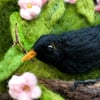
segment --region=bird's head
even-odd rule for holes
[[[44,35],[39,38],[34,45],[31,51],[25,55],[22,59],[23,61],[31,59],[32,57],[36,56],[36,58],[46,63],[53,64],[55,64],[60,61],[60,60],[62,56],[62,48],[60,42],[59,35],[51,34],[47,35]]]

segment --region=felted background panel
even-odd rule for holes
[[[95,78],[99,76],[100,76],[100,71],[97,69],[86,74],[80,75],[74,75],[64,74],[62,73],[52,66],[46,64],[36,59],[34,59],[34,63],[30,61],[22,63],[21,60],[23,53],[20,47],[19,46],[13,47],[12,46],[14,40],[15,42],[15,25],[17,22],[18,26],[18,30],[20,42],[22,43],[24,47],[27,51],[31,49],[32,46],[39,37],[44,34],[48,34],[53,33],[58,34],[65,31],[76,30],[86,27],[93,26],[99,24],[100,24],[100,14],[95,12],[94,9],[94,4],[92,0],[77,0],[77,3],[73,5],[64,3],[63,0],[51,0],[46,4],[44,6],[39,16],[35,19],[31,21],[26,21],[21,18],[19,14],[19,8],[17,4],[17,0],[0,0],[0,48],[0,90],[4,90],[6,88],[2,87],[7,85],[7,81],[13,74],[20,73],[20,74],[27,71],[35,73],[37,76],[38,77],[54,79],[70,80],[73,79],[88,79]],[[50,99],[50,95],[48,95],[48,90],[49,92],[49,94],[55,95],[57,96],[53,96],[53,99],[56,100],[58,97],[62,99],[62,98],[43,87],[42,87],[44,92],[42,97],[40,97],[44,100],[50,100],[46,98],[49,97]],[[46,95],[47,92],[47,97]],[[45,92],[46,90],[46,94]]]

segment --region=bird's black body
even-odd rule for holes
[[[42,61],[49,64],[54,65],[56,68],[65,73],[83,73],[88,71],[94,68],[99,67],[100,67],[100,26],[94,26],[96,27],[92,27],[83,29],[76,31],[67,32],[60,34],[54,34],[44,35],[40,37],[38,41],[37,41],[33,47],[34,49],[37,53],[37,58]]]

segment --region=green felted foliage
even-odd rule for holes
[[[94,8],[93,1],[91,0],[77,0],[77,3],[74,5],[68,4],[64,4],[63,0],[50,0],[42,9],[42,11],[39,16],[35,19],[31,21],[26,21],[21,18],[18,11],[13,13],[12,14],[9,11],[8,17],[4,17],[6,23],[5,23],[1,20],[4,25],[6,25],[9,17],[10,16],[10,25],[11,33],[13,41],[15,41],[15,26],[16,22],[18,25],[18,29],[19,37],[20,41],[26,50],[30,50],[32,46],[35,42],[41,35],[46,34],[55,33],[55,34],[66,31],[75,30],[85,27],[87,27],[91,25],[91,24],[94,25],[100,24],[100,15],[99,13],[95,13],[94,15]],[[10,78],[10,76],[16,73],[20,73],[20,74],[27,71],[34,73],[38,76],[37,77],[47,78],[58,79],[66,80],[75,79],[86,79],[95,78],[99,76],[100,76],[100,72],[98,69],[94,70],[89,73],[84,74],[80,75],[74,75],[64,74],[62,73],[52,66],[46,64],[36,59],[34,59],[34,62],[28,61],[23,63],[21,60],[23,53],[20,47],[18,46],[14,47],[10,47],[8,51],[5,54],[5,56],[0,55],[0,57],[4,57],[0,63],[0,91],[1,89],[1,83]],[[64,100],[58,95],[53,93],[45,88],[41,88],[43,89],[43,94],[41,98],[43,100]],[[6,51],[11,44],[12,41],[11,41],[11,37],[9,37],[10,34],[9,27],[4,26],[7,30],[5,31],[4,29],[5,35],[5,39],[8,39],[10,42],[7,42],[3,45],[0,39],[1,48],[2,47],[7,47],[5,51],[2,50],[0,51],[1,53]],[[16,9],[18,8],[16,7],[14,8],[11,6],[13,10],[11,10],[11,12]],[[1,35],[2,32],[0,32],[0,34],[3,38],[3,34]],[[7,11],[8,7],[7,9],[4,9]],[[9,34],[6,33],[9,32]],[[8,0],[11,1],[13,0]]]
[[[34,21],[26,22],[24,19],[23,21],[19,15],[19,13],[16,13],[12,14],[11,18],[10,22],[11,20],[11,28],[13,40],[15,37],[15,23],[18,23],[19,37],[22,44],[23,42],[23,44],[26,49],[30,49],[30,46],[31,48],[33,44],[41,35],[45,34],[50,33],[52,29],[56,22],[60,19],[64,12],[65,8],[64,9],[64,4],[62,0],[56,0],[58,1],[52,0],[50,1],[52,2],[50,2],[45,6],[40,15],[37,19],[33,20]],[[33,26],[35,27],[32,27]],[[30,28],[31,27],[33,28]]]
[[[95,10],[94,9],[94,5],[93,0],[77,0],[77,8],[79,13],[86,17],[86,19],[90,22],[88,23],[93,24],[94,20],[94,14]]]
[[[40,99],[41,100],[66,100],[60,96],[56,94],[51,92],[51,91],[46,89],[46,88],[42,86],[42,89],[43,93]]]
[[[3,61],[0,62],[0,81],[1,83],[4,79],[5,77],[6,79],[12,75],[10,74],[13,74],[16,69],[17,71],[18,66],[20,66],[21,60],[20,60],[22,56],[22,53],[15,48],[10,48],[6,54]],[[16,60],[16,58],[17,58],[17,59]],[[13,68],[13,66],[14,66],[14,67]]]
[[[18,27],[19,37],[20,41],[27,50],[30,50],[35,41],[42,35],[44,34],[55,33],[59,33],[64,31],[80,29],[80,28],[89,26],[89,25],[88,21],[77,12],[77,8],[75,4],[74,6],[69,4],[64,5],[63,1],[61,0],[52,0],[47,4],[46,4],[42,10],[41,14],[40,15],[37,19],[34,20],[29,22],[22,19],[19,14],[18,12],[13,13],[10,18],[11,26],[11,31],[13,39],[14,42],[15,40],[15,23],[18,23]],[[2,81],[6,79],[18,68],[20,69],[16,71],[18,72],[31,71],[32,73],[32,71],[38,75],[39,76],[45,77],[48,78],[59,78],[68,80],[69,79],[82,79],[82,75],[81,77],[71,75],[67,75],[60,73],[62,72],[56,71],[59,72],[55,74],[56,69],[48,65],[41,62],[37,62],[39,61],[37,59],[36,62],[31,64],[32,65],[29,64],[30,62],[22,64],[21,59],[19,61],[19,58],[17,61],[18,65],[13,63],[16,63],[13,61],[14,57],[17,59],[17,53],[13,53],[16,52],[14,51],[12,52],[13,49],[10,49],[9,52],[16,54],[13,57],[13,59],[8,56],[7,56],[8,52],[6,53],[6,57],[11,60],[12,62],[12,67],[11,65],[12,70],[9,70],[9,68],[7,63],[6,65],[6,60],[7,58],[3,60],[0,64],[1,68],[0,70],[2,71],[1,75],[0,76],[0,81]],[[8,67],[8,71],[7,75],[4,74],[3,76],[2,72],[3,74],[6,71],[3,66],[4,62],[5,64],[5,68],[7,68]],[[18,48],[20,47],[16,47],[15,50],[19,50],[21,54],[20,53],[20,58],[21,58],[22,50]],[[38,72],[40,64],[42,67],[40,72]],[[45,73],[41,75],[41,71],[43,71]],[[29,67],[26,66],[30,65]],[[50,73],[53,72],[54,74]],[[9,65],[10,66],[10,63]],[[19,66],[20,65],[22,66]],[[45,70],[46,69],[48,70]],[[90,78],[90,75],[89,76]]]
[[[95,21],[94,25],[96,25],[100,24],[100,13],[96,13],[95,16]]]

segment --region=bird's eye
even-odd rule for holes
[[[48,45],[48,50],[49,52],[53,52],[54,48],[53,45]]]

